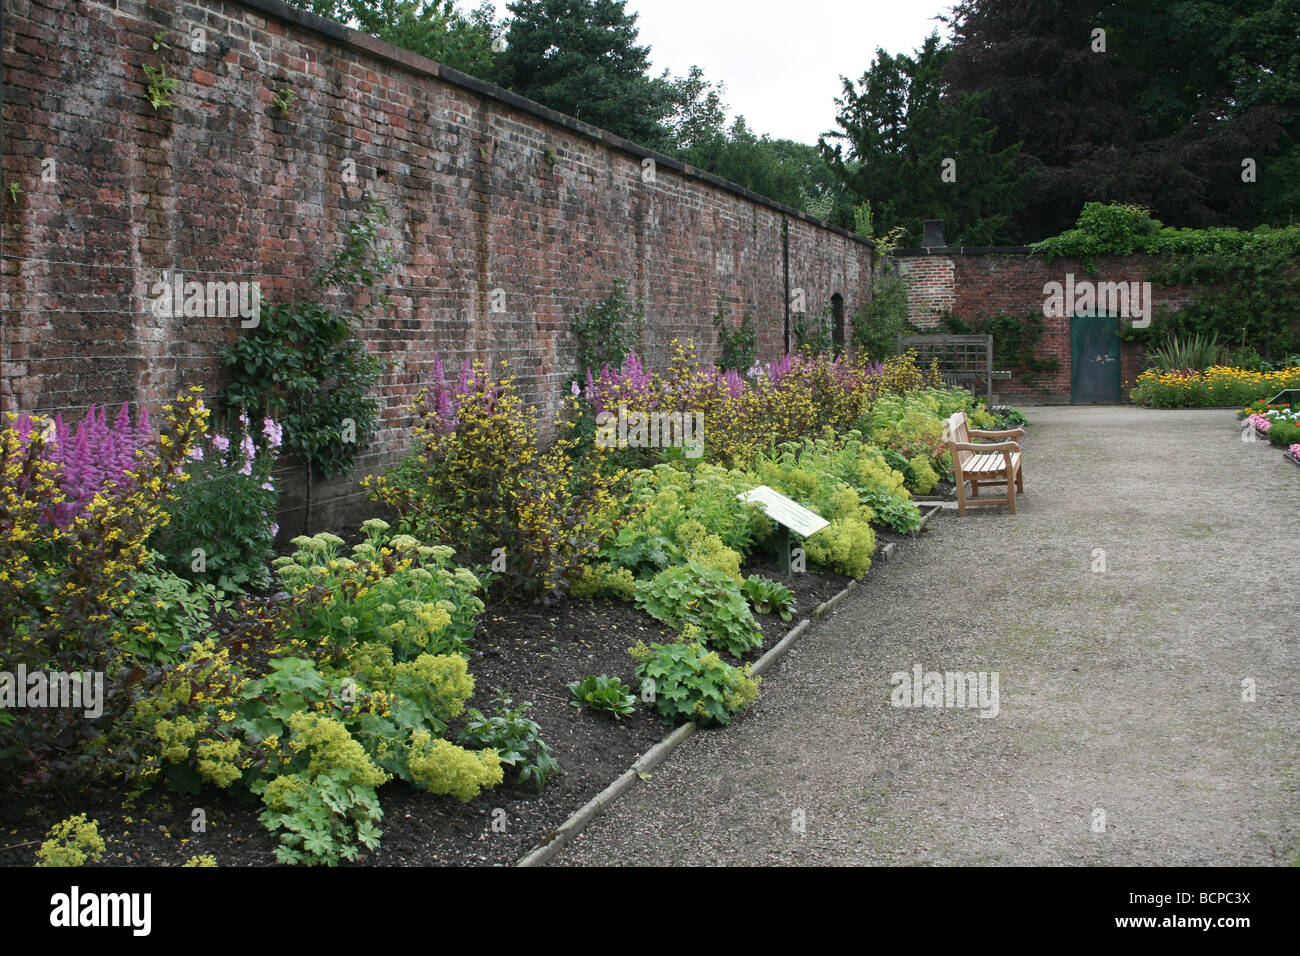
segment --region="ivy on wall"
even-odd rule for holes
[[[1096,275],[1096,256],[1142,254],[1162,257],[1164,261],[1150,276],[1151,282],[1166,287],[1192,288],[1192,297],[1178,312],[1157,314],[1148,328],[1124,330],[1124,338],[1151,347],[1170,338],[1212,334],[1243,357],[1252,353],[1268,358],[1281,358],[1300,350],[1300,225],[1281,228],[1262,227],[1247,231],[1228,228],[1182,229],[1166,228],[1143,208],[1132,205],[1088,203],[1073,229],[1031,247],[1052,257],[1064,256],[1081,258],[1089,275]]]

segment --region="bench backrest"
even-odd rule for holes
[[[963,412],[957,412],[944,421],[944,427],[941,440],[947,443],[970,443],[969,429]],[[950,449],[954,467],[959,469],[965,466],[973,454],[968,451],[957,452]]]
[[[944,421],[943,442],[969,443],[970,439],[968,426],[963,412],[957,412]]]

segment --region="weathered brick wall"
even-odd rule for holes
[[[1081,259],[1059,258],[1049,261],[1043,256],[1024,253],[997,253],[948,250],[897,250],[896,264],[909,283],[909,318],[914,324],[934,328],[944,310],[967,319],[995,313],[1042,315],[1045,300],[1044,285],[1052,281],[1064,283],[1069,272],[1076,280],[1145,282],[1161,262],[1146,256],[1097,257],[1094,275],[1087,272]],[[1071,390],[1070,318],[1044,317],[1045,330],[1037,354],[1043,358],[1056,357],[1061,364],[1057,373],[1031,379],[1016,375],[1010,380],[994,381],[995,401],[1069,402]],[[1152,284],[1152,315],[1179,310],[1190,299],[1191,289]],[[1121,384],[1125,397],[1141,370],[1146,351],[1138,345],[1121,342]]]
[[[3,178],[24,190],[3,203],[0,399],[5,411],[77,413],[90,403],[145,403],[152,411],[190,382],[215,390],[221,381],[217,352],[241,334],[238,317],[159,318],[149,310],[149,291],[164,271],[198,281],[260,281],[264,301],[310,289],[308,280],[371,191],[385,203],[390,221],[383,233],[400,263],[386,288],[394,307],[367,325],[367,348],[396,362],[383,380],[383,428],[351,479],[316,488],[320,524],[354,516],[362,500],[355,478],[390,464],[406,445],[410,423],[406,408],[428,375],[436,352],[453,369],[465,358],[510,362],[528,399],[550,415],[575,368],[572,318],[623,279],[644,302],[648,322],[642,351],[650,364],[662,364],[673,338],[696,340],[706,361],[717,346],[711,319],[719,293],[731,297],[733,322],[752,312],[765,358],[783,352],[787,250],[790,287],[804,289],[810,310],[841,294],[850,316],[870,293],[871,247],[854,236],[437,64],[267,0],[5,0]],[[179,81],[172,106],[155,111],[146,98],[145,63],[161,65]],[[293,527],[297,503],[291,487],[281,522]],[[296,97],[287,115],[273,101],[286,86]],[[489,293],[505,290],[505,312],[490,311]],[[657,161],[653,182],[643,174],[647,156]],[[193,31],[201,30],[206,49],[193,49]],[[170,46],[152,49],[157,34]]]

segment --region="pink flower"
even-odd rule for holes
[[[274,483],[268,480],[261,485],[262,490],[274,491]]]
[[[215,435],[211,437],[211,442],[214,448],[224,453],[228,450],[230,442],[225,436]]]
[[[1300,459],[1300,443],[1292,444],[1289,449],[1289,452],[1293,458]]]
[[[197,461],[204,461],[204,453],[202,447],[196,446],[187,452],[187,456],[191,459]]]

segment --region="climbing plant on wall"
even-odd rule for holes
[[[382,297],[364,311],[337,310],[321,302],[298,298],[262,307],[257,324],[233,346],[222,351],[221,360],[230,371],[230,381],[218,398],[218,406],[227,413],[247,413],[253,420],[270,417],[283,425],[283,445],[304,463],[308,485],[308,522],[310,518],[310,490],[313,474],[329,478],[346,472],[374,435],[381,405],[371,394],[385,364],[369,354],[358,333],[365,312],[388,302]],[[379,227],[387,220],[381,203],[369,196],[367,208],[357,220],[344,226],[341,246],[317,273],[314,284],[323,291],[354,292],[369,289],[395,264],[387,249],[379,247]]]

